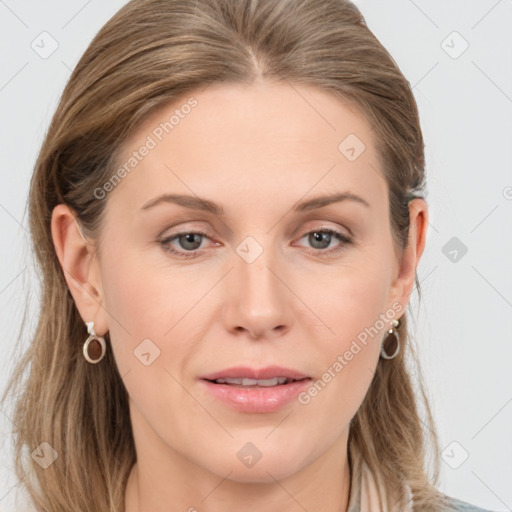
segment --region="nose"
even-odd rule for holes
[[[293,295],[285,284],[286,280],[270,257],[270,251],[265,251],[254,261],[250,263],[235,254],[235,267],[228,275],[225,289],[226,293],[225,326],[227,330],[236,334],[247,333],[251,339],[274,339],[283,335],[291,328],[291,299]]]

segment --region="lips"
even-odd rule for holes
[[[268,367],[257,369],[249,367],[232,367],[202,376],[201,378],[211,381],[215,381],[218,379],[241,379],[264,380],[279,378],[285,378],[290,381],[308,378],[308,376],[296,370],[291,369],[278,366],[268,366]]]
[[[312,379],[308,376],[296,370],[275,366],[258,369],[243,367],[230,368],[206,375],[201,378],[204,383],[206,392],[224,404],[241,412],[250,413],[268,413],[276,411],[292,401],[302,391],[309,385]]]
[[[286,377],[277,377],[270,379],[261,379],[239,378],[225,378],[215,379],[213,382],[220,384],[236,385],[245,387],[250,386],[268,387],[273,386],[285,384],[289,383],[294,381],[294,379],[289,379]]]

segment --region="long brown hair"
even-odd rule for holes
[[[389,216],[397,258],[407,245],[409,229],[408,201],[413,195],[425,197],[424,147],[416,102],[409,84],[390,55],[370,31],[357,7],[347,0],[132,0],[114,15],[97,34],[75,68],[65,88],[38,156],[30,186],[29,219],[33,246],[41,274],[40,316],[29,346],[14,371],[3,398],[12,390],[17,401],[13,412],[16,472],[40,512],[92,511],[97,512],[123,512],[127,476],[136,459],[126,390],[110,349],[103,363],[92,367],[80,354],[86,331],[66,283],[52,241],[50,222],[53,208],[60,203],[70,205],[89,240],[98,240],[107,199],[99,201],[93,191],[107,182],[117,168],[119,149],[136,127],[156,109],[214,83],[250,84],[260,76],[267,80],[315,86],[356,107],[371,123],[389,192]],[[447,503],[435,487],[439,472],[439,450],[434,424],[404,314],[399,328],[402,350],[393,361],[381,360],[364,401],[350,424],[349,447],[357,448],[375,475],[392,495],[405,481],[411,488],[415,511],[438,511]],[[29,454],[45,440],[60,456],[46,470],[34,463]],[[415,383],[405,364],[409,357],[416,362]],[[426,466],[429,444],[434,458],[431,469]]]

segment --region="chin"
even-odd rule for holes
[[[250,468],[241,467],[241,465],[231,465],[226,474],[229,474],[228,479],[232,481],[243,483],[257,483],[264,484],[273,483],[289,478],[301,469],[302,465],[295,464],[293,460],[289,460],[285,465],[281,457],[279,460],[268,460],[264,463],[262,459]]]
[[[267,442],[261,449],[257,448],[259,442],[255,441],[254,444],[249,442],[240,443],[236,442],[236,448],[223,450],[213,459],[209,460],[208,469],[223,478],[227,476],[232,481],[250,483],[273,483],[277,480],[285,479],[296,473],[312,461],[304,458],[305,452],[304,446],[294,449],[279,447]],[[203,459],[203,467],[205,462]]]

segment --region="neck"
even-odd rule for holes
[[[224,512],[228,510],[244,510],[248,512],[296,512],[302,510],[321,510],[325,512],[347,512],[351,479],[347,456],[347,437],[344,433],[338,441],[309,465],[294,473],[292,471],[283,478],[269,478],[264,482],[243,482],[231,480],[228,475],[218,475],[194,463],[175,452],[164,451],[166,458],[154,458],[153,454],[137,450],[138,458],[130,473],[125,492],[125,512],[167,512],[171,503],[173,510],[181,510],[189,512]]]

